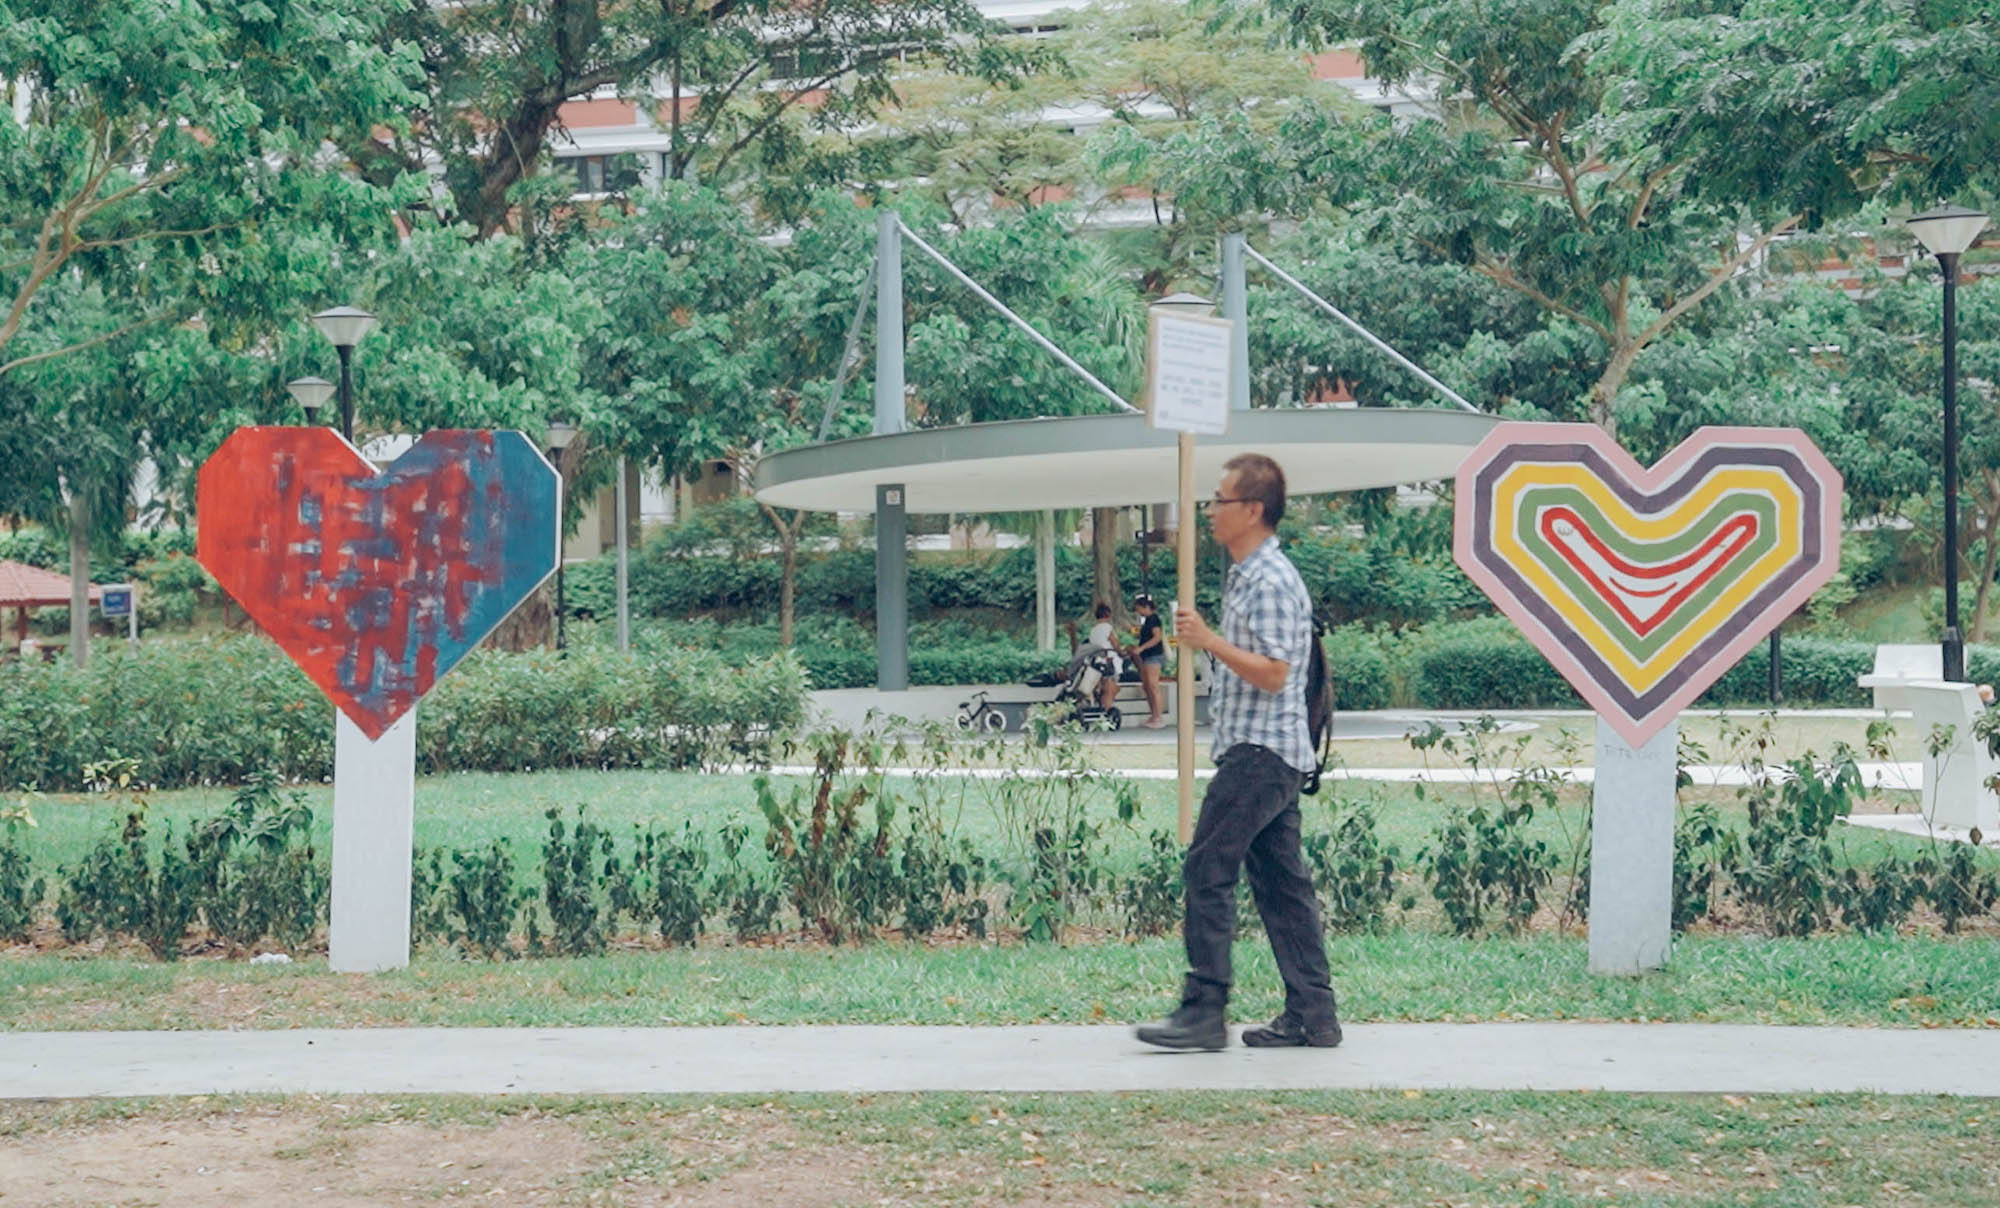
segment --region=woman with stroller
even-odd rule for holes
[[[1095,607],[1094,614],[1096,622],[1091,630],[1080,657],[1086,658],[1100,651],[1110,653],[1111,671],[1102,677],[1098,685],[1099,707],[1107,710],[1112,707],[1120,685],[1119,676],[1123,665],[1119,657],[1120,648],[1116,640],[1111,607],[1106,603],[1100,602]]]

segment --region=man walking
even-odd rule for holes
[[[1242,1040],[1252,1047],[1336,1046],[1341,1038],[1316,897],[1302,857],[1299,797],[1303,774],[1314,766],[1304,693],[1312,619],[1309,596],[1295,566],[1281,553],[1275,530],[1286,504],[1285,476],[1275,461],[1258,453],[1230,458],[1208,512],[1211,531],[1233,559],[1225,584],[1221,633],[1211,630],[1191,607],[1175,612],[1176,639],[1185,650],[1207,650],[1219,664],[1211,695],[1216,773],[1208,786],[1185,866],[1185,944],[1189,965],[1180,1006],[1165,1022],[1138,1027],[1138,1039],[1164,1048],[1219,1050],[1228,1043],[1227,1016],[1238,872],[1245,869],[1286,989],[1285,1010],[1267,1025],[1245,1029]]]

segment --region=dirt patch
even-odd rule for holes
[[[454,1123],[437,1126],[400,1122],[349,1124],[333,1109],[319,1119],[294,1113],[236,1112],[189,1119],[115,1121],[0,1139],[0,1207],[68,1208],[85,1205],[303,1204],[321,1208],[348,1208],[444,1198],[477,1198],[487,1203],[548,1205],[568,1200],[597,1165],[597,1146],[571,1123],[541,1118],[506,1118],[490,1125]]]

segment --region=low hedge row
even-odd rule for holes
[[[332,772],[333,709],[289,659],[262,636],[103,645],[86,672],[58,663],[16,662],[0,666],[0,787],[84,788],[88,765],[117,757],[136,759],[140,780],[163,787],[238,782],[263,769],[289,779],[321,780]],[[474,652],[426,698],[418,713],[418,759],[426,770],[518,770],[531,767],[690,766],[718,763],[756,751],[768,732],[791,727],[801,718],[807,681],[798,661],[782,654],[737,661],[703,650],[655,649],[629,655],[581,649],[562,659],[547,653]]]
[[[1490,610],[1484,599],[1450,561],[1414,559],[1331,533],[1300,533],[1287,547],[1313,592],[1323,614],[1337,622],[1412,624]],[[715,613],[768,616],[778,611],[782,571],[777,557],[692,554],[660,541],[642,548],[630,562],[629,591],[633,614],[673,619]],[[909,604],[913,614],[963,610],[993,610],[1017,618],[1033,617],[1036,585],[1032,548],[1010,550],[919,553],[909,560]],[[871,548],[801,553],[794,598],[799,615],[866,615],[875,611],[875,557]],[[1094,603],[1092,568],[1088,550],[1061,545],[1055,552],[1055,604],[1059,617],[1085,617]],[[571,609],[609,618],[615,607],[615,563],[610,557],[569,568],[566,599]],[[1147,586],[1159,597],[1172,595],[1177,560],[1172,549],[1154,549],[1143,571],[1139,551],[1127,545],[1118,551],[1120,581],[1131,594]],[[1221,554],[1205,554],[1196,595],[1200,606],[1212,613],[1219,604]]]
[[[1536,648],[1505,618],[1485,617],[1393,632],[1348,625],[1330,630],[1326,640],[1340,708],[1536,709],[1582,707],[1582,701]],[[910,682],[922,685],[1016,682],[1063,665],[1065,653],[1040,653],[966,622],[921,622],[911,627]],[[1873,643],[1796,636],[1781,641],[1782,703],[1807,707],[1867,707],[1871,697],[1855,680],[1873,667]],[[872,632],[850,618],[802,619],[794,652],[815,688],[866,687],[876,682],[876,663]],[[650,640],[717,650],[733,658],[769,655],[779,648],[775,625],[723,625],[705,621],[663,624],[649,632]],[[1702,705],[1756,706],[1769,703],[1769,646],[1760,642],[1699,700]],[[2000,682],[2000,648],[1976,647],[1968,649],[1968,675],[1979,682]]]

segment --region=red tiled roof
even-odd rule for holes
[[[66,606],[71,600],[71,586],[68,576],[17,562],[0,560],[0,606]],[[99,600],[101,588],[92,585],[89,592],[90,600]]]

